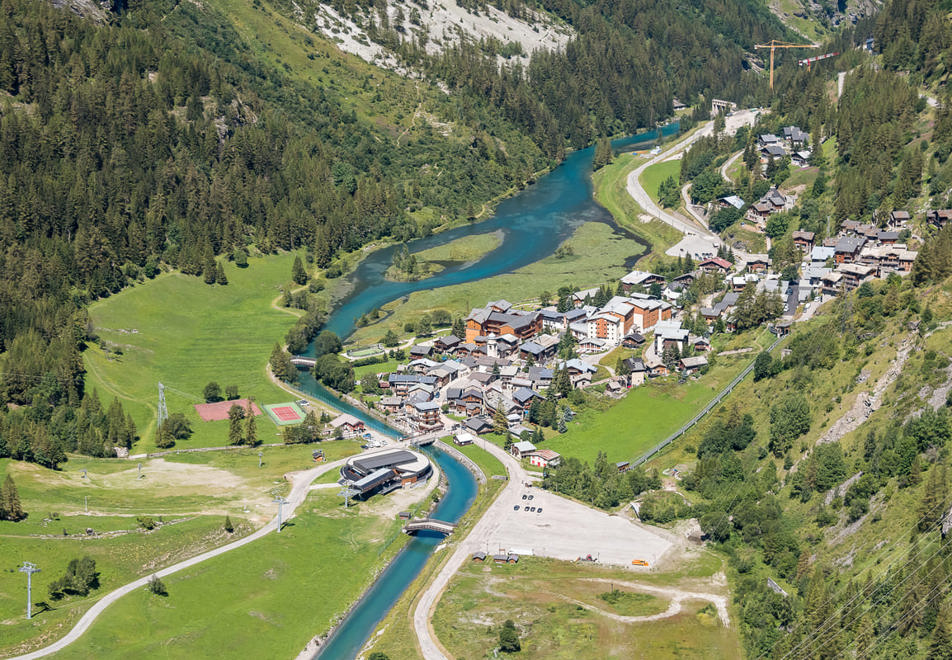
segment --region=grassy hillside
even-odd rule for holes
[[[199,280],[176,272],[165,274],[92,305],[89,314],[97,334],[107,343],[108,353],[94,347],[84,352],[89,389],[95,389],[106,403],[117,395],[134,418],[142,439],[134,451],[152,448],[159,381],[165,385],[169,412],[183,412],[192,423],[194,436],[178,446],[211,446],[227,444],[228,422],[201,422],[192,405],[203,402],[203,389],[208,382],[217,381],[221,386],[236,385],[242,397],[252,396],[260,403],[274,403],[291,399],[291,395],[269,381],[266,375],[267,360],[275,343],[280,343],[297,316],[285,309],[272,306],[289,280],[294,253],[250,259],[248,268],[239,268],[230,262],[224,265],[230,284],[211,287]],[[264,417],[259,434],[264,442],[274,441],[275,426]]]

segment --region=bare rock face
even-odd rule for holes
[[[57,8],[68,8],[76,14],[82,17],[101,23],[108,19],[110,2],[102,2],[95,0],[52,0],[53,6]]]

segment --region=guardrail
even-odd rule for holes
[[[632,467],[641,465],[681,436],[695,425],[718,404],[753,370],[756,358],[739,374],[696,415],[683,426],[663,440],[657,445],[649,450],[639,458],[631,462]],[[782,338],[778,337],[765,351],[770,352],[778,345]]]

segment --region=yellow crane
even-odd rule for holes
[[[774,61],[775,49],[780,48],[818,48],[819,44],[793,44],[780,41],[774,39],[766,44],[755,45],[754,49],[770,49],[770,68],[769,79],[770,89],[772,90],[774,86]]]

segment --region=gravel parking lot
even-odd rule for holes
[[[480,540],[483,549],[491,554],[501,549],[518,553],[531,550],[532,554],[564,560],[573,560],[590,554],[601,563],[631,567],[632,559],[644,559],[652,566],[673,546],[668,540],[648,529],[639,526],[622,517],[610,515],[535,487],[521,487],[514,494],[510,488],[499,496],[504,502],[503,513],[496,516]],[[525,506],[536,507],[536,512],[525,511]],[[533,500],[523,500],[522,495],[533,495]],[[542,513],[537,512],[541,505]]]

